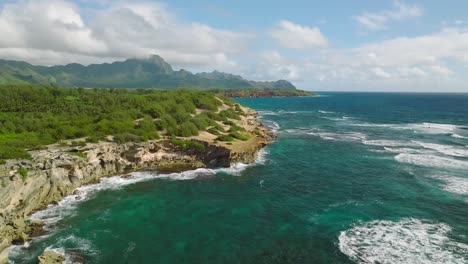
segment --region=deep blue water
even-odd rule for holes
[[[101,184],[81,189],[86,198],[78,202],[71,198],[36,217],[47,218],[53,231],[46,237],[36,239],[29,248],[15,247],[11,259],[18,263],[32,262],[46,248],[63,250],[69,255],[78,254],[92,263],[468,263],[468,94],[324,93],[317,97],[285,98],[256,98],[238,99],[239,103],[258,110],[264,123],[279,134],[277,141],[266,148],[266,152],[257,165],[236,167],[229,170],[201,170],[182,174],[162,175],[151,173],[138,173],[134,184],[117,177],[105,180]],[[201,180],[196,175],[212,175]]]

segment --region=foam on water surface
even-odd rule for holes
[[[431,176],[431,178],[437,179],[443,182],[444,182],[444,184],[443,189],[448,192],[461,195],[468,195],[468,178],[464,177],[459,177],[447,175],[433,175],[435,176]]]
[[[442,223],[432,223],[416,219],[408,218],[397,222],[391,221],[373,221],[356,226],[348,230],[341,232],[339,236],[339,249],[352,260],[358,263],[376,263],[387,264],[400,263],[423,264],[443,263],[450,264],[463,264],[468,262],[468,245],[452,240],[449,236],[452,227]]]
[[[431,167],[445,169],[453,169],[468,170],[468,161],[454,159],[452,158],[443,157],[435,155],[423,154],[415,154],[401,153],[394,157],[398,162],[411,164],[421,166]]]
[[[416,141],[412,141],[415,143],[427,149],[431,149],[443,154],[451,156],[462,157],[468,157],[468,147],[463,147],[446,145],[431,143]]]

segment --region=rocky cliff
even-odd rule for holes
[[[101,178],[141,170],[170,171],[200,168],[227,167],[236,162],[249,163],[255,162],[259,150],[273,139],[270,133],[255,120],[255,114],[251,113],[243,122],[249,131],[255,128],[256,134],[249,141],[229,144],[215,141],[203,136],[192,138],[205,146],[204,151],[192,149],[185,150],[175,145],[169,139],[139,143],[129,143],[121,144],[110,142],[88,143],[84,146],[76,147],[65,147],[57,145],[52,145],[43,150],[31,151],[32,160],[8,160],[6,164],[0,166],[0,263],[7,263],[9,247],[13,244],[21,244],[27,242],[31,237],[42,233],[42,223],[29,220],[28,216],[37,211],[45,208],[50,204],[59,202],[62,198],[73,193],[80,186],[96,182]]]

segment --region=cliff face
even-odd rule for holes
[[[205,152],[200,152],[193,150],[183,150],[172,144],[170,140],[163,140],[140,143],[133,143],[119,144],[111,142],[90,143],[82,147],[61,147],[56,145],[50,146],[45,150],[31,151],[32,160],[10,160],[4,165],[0,165],[0,264],[7,261],[9,246],[13,244],[21,244],[29,240],[30,236],[37,235],[42,229],[41,223],[28,220],[27,217],[34,212],[46,208],[48,204],[56,203],[66,196],[72,194],[75,189],[83,185],[96,182],[99,178],[141,170],[149,170],[168,171],[202,168],[225,167],[237,162],[248,163],[255,162],[259,150],[273,139],[265,129],[261,128],[262,132],[248,142],[242,142],[246,145],[236,149],[234,145],[230,146],[197,139],[193,139],[205,145]]]

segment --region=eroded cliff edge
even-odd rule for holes
[[[130,143],[120,144],[113,142],[88,143],[84,146],[74,147],[65,147],[57,145],[50,145],[45,149],[31,152],[32,160],[8,160],[6,164],[0,166],[0,263],[7,263],[9,247],[13,244],[22,244],[42,231],[42,223],[28,220],[28,216],[37,211],[45,208],[50,204],[59,202],[62,198],[73,193],[78,187],[98,181],[100,178],[142,170],[166,171],[185,170],[201,168],[227,167],[234,163],[254,163],[258,155],[258,151],[273,140],[274,136],[257,121],[257,113],[251,109],[243,108],[247,114],[237,124],[252,133],[252,137],[246,141],[224,142],[217,142],[216,137],[206,132],[202,132],[199,136],[184,139],[198,142],[204,145],[204,150],[186,149],[176,144],[170,139],[165,139],[140,143]]]

